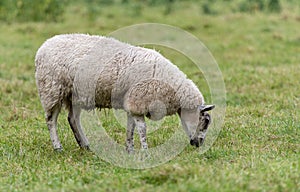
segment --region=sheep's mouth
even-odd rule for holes
[[[195,139],[191,139],[190,142],[191,145],[197,147],[197,148],[202,145],[203,145],[204,141],[204,138],[198,138],[200,139],[196,138]]]

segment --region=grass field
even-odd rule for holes
[[[300,21],[299,9],[285,10],[276,14],[258,13],[249,14],[243,13],[231,13],[212,15],[202,15],[195,4],[183,3],[176,6],[171,14],[165,15],[162,7],[144,8],[138,17],[133,9],[128,9],[117,5],[101,10],[101,14],[91,20],[86,10],[79,5],[68,6],[63,22],[54,23],[48,22],[0,23],[0,184],[0,191],[175,191],[298,191],[300,187],[300,43],[299,25]],[[213,146],[204,155],[199,155],[193,147],[189,146],[174,159],[158,167],[142,170],[125,169],[114,166],[102,160],[95,154],[79,149],[68,125],[64,111],[59,119],[59,134],[65,150],[61,153],[54,153],[44,119],[44,114],[37,93],[34,76],[34,56],[39,46],[48,38],[56,34],[77,32],[105,35],[121,27],[143,22],[154,22],[174,25],[190,32],[206,44],[216,59],[223,74],[227,92],[227,105],[225,121],[220,134]],[[193,68],[183,68],[190,61],[176,53],[169,52],[170,59],[180,66],[185,73],[201,87],[201,78],[193,72]],[[111,125],[110,134],[122,144],[125,139],[125,132],[112,118],[108,118],[106,123]],[[160,142],[166,132],[149,134],[149,146]],[[204,95],[209,97],[208,92],[204,90]]]

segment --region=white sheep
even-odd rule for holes
[[[57,118],[63,104],[69,112],[68,120],[77,142],[81,148],[89,149],[89,143],[80,125],[80,115],[81,109],[107,108],[124,109],[127,113],[127,130],[126,149],[130,154],[134,149],[133,136],[135,127],[137,128],[140,138],[142,149],[147,149],[145,116],[154,120],[160,119],[167,115],[172,115],[177,113],[180,117],[182,125],[190,140],[190,144],[197,147],[203,143],[210,120],[210,115],[206,112],[213,109],[214,105],[205,105],[202,94],[191,80],[187,79],[185,74],[160,54],[153,50],[130,45],[108,37],[86,35],[82,34],[68,34],[56,36],[47,40],[37,51],[35,62],[36,71],[35,76],[41,102],[46,114],[46,120],[54,150],[63,150],[57,134]]]

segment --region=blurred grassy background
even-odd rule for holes
[[[279,13],[286,9],[287,10],[291,11],[299,8],[299,2],[296,0],[289,0],[285,1],[275,0],[206,0],[199,1],[195,0],[140,0],[75,0],[72,1],[68,0],[46,0],[42,1],[38,0],[2,0],[0,3],[0,19],[7,22],[18,21],[24,22],[33,21],[58,21],[62,20],[66,7],[76,4],[80,4],[87,9],[87,13],[90,19],[94,19],[101,14],[101,10],[108,8],[113,5],[117,5],[126,7],[127,11],[131,12],[132,16],[137,16],[142,14],[143,9],[150,7],[162,7],[161,11],[166,15],[177,11],[181,3],[192,3],[199,8],[199,12],[210,15],[215,15],[227,13],[247,12],[248,13],[260,12],[275,13]]]

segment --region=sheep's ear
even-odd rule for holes
[[[201,113],[208,111],[209,111],[215,108],[215,105],[203,105],[199,106],[199,108]]]

